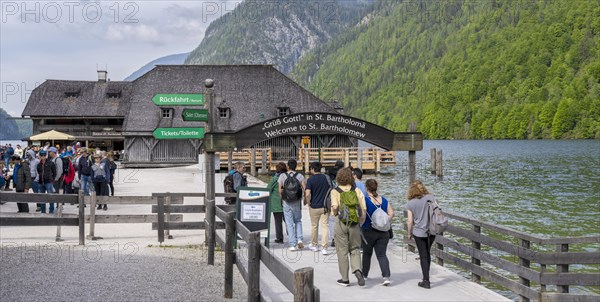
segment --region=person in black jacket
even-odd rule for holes
[[[52,161],[47,158],[47,154],[45,150],[41,150],[39,153],[40,158],[40,162],[37,167],[39,188],[39,193],[54,193],[54,187],[53,185],[56,174],[56,167]],[[49,208],[49,212],[50,214],[54,213],[54,203],[50,203]],[[41,213],[46,213],[46,204],[42,202],[41,207]]]
[[[26,161],[22,160],[18,155],[13,155],[11,159],[14,165],[13,176],[13,182],[16,192],[27,192],[31,187],[31,173],[28,165]],[[17,203],[18,212],[22,212],[29,213],[29,207],[27,203]]]

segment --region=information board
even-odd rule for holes
[[[255,187],[238,187],[237,200],[236,204],[237,210],[237,219],[251,231],[266,230],[270,227],[269,191],[265,188]]]

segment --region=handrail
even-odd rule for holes
[[[569,294],[569,285],[588,286],[600,286],[600,274],[593,271],[585,271],[580,269],[576,272],[569,272],[569,264],[600,264],[600,255],[599,251],[569,252],[569,246],[575,244],[590,244],[600,243],[600,235],[577,237],[547,238],[452,213],[446,213],[451,220],[445,233],[436,237],[432,252],[440,266],[446,261],[471,272],[472,281],[479,282],[481,277],[507,288],[520,296],[522,300],[558,301],[568,299],[576,300],[597,299],[598,295],[574,294]],[[506,240],[485,233],[490,232],[513,238],[513,240]],[[547,285],[556,285],[558,292],[551,292],[547,291]],[[547,265],[556,265],[556,272],[547,271]],[[508,272],[503,275],[496,270],[489,270],[490,266]],[[548,245],[555,247],[555,252],[546,251]],[[414,241],[408,241],[405,235],[405,241],[414,249]],[[518,277],[518,281],[506,277],[507,274]],[[461,222],[470,225],[471,229],[462,227]],[[502,255],[517,256],[516,261]],[[513,243],[514,239],[518,240],[518,244]],[[493,250],[502,251],[494,254]],[[539,247],[532,247],[533,243]],[[487,264],[482,266],[481,261]],[[532,267],[532,263],[538,264]]]

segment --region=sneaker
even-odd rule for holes
[[[349,286],[349,280],[347,281],[343,281],[342,279],[338,279],[340,280],[337,280],[337,284],[342,285],[340,286],[345,286],[345,287]]]
[[[326,248],[323,248],[321,251],[322,255],[328,255],[329,254]]]
[[[317,246],[312,244],[313,243],[309,244],[309,249],[314,252],[317,252],[319,250]]]
[[[303,243],[302,241],[298,241],[297,244],[297,248],[299,249],[303,249],[304,247]]]
[[[368,277],[367,276],[363,276],[364,280],[367,281],[368,281]]]
[[[274,242],[278,244],[282,244],[283,243],[283,239],[276,239]]]
[[[106,211],[107,211],[107,206],[105,203],[103,206],[103,210]]]
[[[330,246],[332,247],[335,247],[335,243],[333,238]]]
[[[98,210],[102,210],[102,205],[98,205],[96,209]]]
[[[288,248],[288,250],[294,252],[299,250],[295,247],[297,246],[292,246]]]
[[[391,283],[389,277],[384,277],[383,280],[382,284],[383,286],[387,286]]]
[[[426,289],[430,289],[430,282],[426,280],[424,280],[420,282],[419,281],[418,286]]]
[[[360,286],[364,286],[365,284],[365,280],[363,276],[361,271],[360,270],[356,270],[354,273],[358,281],[358,285]]]

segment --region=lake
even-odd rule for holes
[[[600,226],[598,220],[600,216],[600,140],[571,140],[551,141],[547,140],[439,141],[426,140],[422,151],[417,152],[417,176],[438,199],[442,208],[446,211],[545,237],[564,237],[600,235]],[[384,168],[379,176],[367,175],[362,179],[375,178],[380,182],[380,192],[394,203],[397,215],[394,221],[397,232],[401,233],[403,219],[401,214],[406,203],[407,173],[407,152],[398,152],[398,166]],[[443,149],[444,179],[430,174],[430,148]],[[509,291],[497,290],[512,298],[517,297]],[[584,248],[599,251],[597,244]],[[590,290],[598,293],[598,289],[585,289]],[[599,271],[596,265],[593,270]]]

